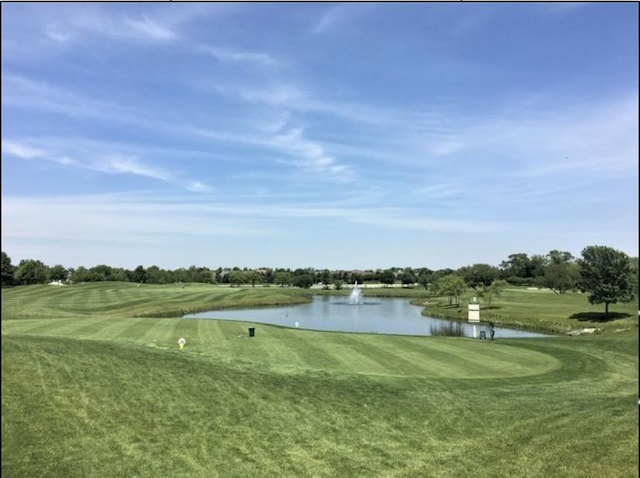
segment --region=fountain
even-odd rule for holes
[[[363,303],[363,299],[362,294],[359,288],[358,287],[357,281],[355,281],[355,283],[349,298],[349,304],[354,305],[358,305]]]

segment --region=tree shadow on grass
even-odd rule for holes
[[[582,322],[586,321],[595,322],[611,322],[620,319],[627,318],[632,315],[628,313],[618,312],[611,312],[607,315],[603,312],[580,312],[582,313],[577,313],[570,316],[570,319],[575,319]]]

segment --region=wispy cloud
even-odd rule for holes
[[[2,153],[10,155],[15,156],[19,158],[25,159],[29,159],[43,157],[47,154],[43,150],[36,148],[23,144],[3,139],[2,142]]]
[[[329,175],[334,178],[346,181],[352,179],[353,173],[352,169],[347,165],[339,162],[334,158],[327,154],[324,148],[319,143],[306,139],[303,128],[294,128],[277,135],[272,139],[271,144],[282,150],[289,152],[295,159],[285,161],[289,164],[300,167],[311,172],[316,173]]]
[[[279,162],[293,167],[302,171],[317,174],[316,178],[332,179],[342,181],[349,181],[354,178],[355,173],[352,167],[328,154],[321,142],[315,141],[306,137],[304,129],[300,127],[283,127],[277,131],[272,129],[268,134],[265,130],[255,131],[251,134],[243,133],[234,133],[202,129],[198,131],[200,135],[214,140],[253,145],[271,149],[280,154]]]
[[[188,190],[196,192],[210,192],[212,188],[201,182],[182,178],[181,175],[169,169],[152,165],[137,154],[129,152],[129,148],[122,145],[68,138],[29,140],[23,141],[2,138],[2,154],[24,159],[49,161],[65,166],[86,169],[93,171],[112,175],[117,174],[128,174],[157,180],[167,183],[180,185]]]
[[[163,181],[168,181],[172,178],[169,172],[159,168],[143,164],[139,158],[134,156],[127,156],[119,154],[110,154],[97,158],[87,165],[91,170],[112,174],[132,174],[137,176],[146,177]]]
[[[47,82],[16,75],[2,75],[3,99],[3,106],[31,108],[55,112],[72,117],[83,117],[95,119],[116,120],[124,120],[130,122],[138,122],[144,119],[142,114],[135,109],[114,104],[107,101],[98,100],[75,93],[65,88],[58,87]]]
[[[50,39],[58,43],[64,44],[72,41],[76,39],[76,35],[63,27],[59,25],[55,24],[48,24],[45,29],[45,35]]]
[[[130,28],[133,33],[149,40],[165,42],[174,40],[178,37],[176,33],[166,27],[161,25],[155,21],[150,19],[144,14],[141,18],[127,18],[123,23]]]
[[[341,23],[344,22],[348,15],[347,11],[348,7],[344,5],[338,5],[330,7],[326,12],[324,12],[312,28],[312,32],[316,34],[321,34],[326,33]]]
[[[190,191],[195,192],[205,193],[213,191],[212,187],[209,186],[198,181],[192,181],[187,185],[187,189]]]
[[[49,21],[44,31],[45,35],[54,40],[68,44],[69,40],[86,41],[93,38],[108,38],[112,40],[131,42],[166,43],[176,40],[180,37],[173,29],[170,21],[166,18],[160,19],[154,17],[153,13],[146,14],[121,14],[122,10],[109,11],[100,5],[83,4],[82,8],[74,8],[73,13],[65,14],[65,10],[53,11],[48,17],[54,19]]]
[[[3,198],[2,209],[3,225],[7,225],[6,236],[11,239],[50,240],[63,240],[72,238],[90,240],[101,240],[105,233],[124,242],[139,239],[154,242],[155,236],[168,237],[176,234],[213,236],[224,235],[251,237],[283,236],[282,221],[306,221],[327,220],[345,224],[364,224],[375,229],[398,231],[455,232],[492,232],[502,228],[501,224],[467,219],[443,219],[426,215],[410,208],[378,206],[359,206],[319,203],[281,203],[270,201],[266,203],[254,203],[190,201],[187,197],[155,197],[137,194],[41,197],[37,198],[7,196]]]
[[[273,66],[280,64],[272,55],[266,53],[245,51],[217,46],[198,44],[192,45],[192,46],[193,51],[210,56],[220,61],[233,62],[240,62],[254,64]]]

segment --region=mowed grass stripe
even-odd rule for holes
[[[32,326],[22,330],[22,333],[25,333],[39,335],[69,335],[69,331],[76,329],[84,325],[83,322],[77,319],[67,319],[58,319],[54,320],[50,319],[38,320],[31,320],[30,322]],[[11,326],[14,322],[20,328],[19,321],[11,321],[6,324],[6,329],[7,333],[11,333]]]
[[[102,319],[98,322],[73,319],[31,321],[29,327],[24,327],[23,321],[3,321],[4,333],[22,333],[132,342],[164,348],[177,348],[177,338],[184,337],[187,341],[186,351],[208,356],[255,363],[273,370],[288,371],[299,369],[326,370],[342,373],[354,373],[451,378],[480,378],[513,377],[545,373],[561,365],[558,361],[542,353],[512,345],[490,344],[462,339],[423,338],[313,332],[254,324],[257,336],[249,338],[247,330],[251,323],[185,319]],[[218,330],[213,334],[211,328]]]
[[[55,322],[60,322],[60,320],[44,319],[22,319],[18,320],[2,320],[2,334],[29,334],[37,330],[39,335],[43,329],[43,324],[50,324],[55,327]]]
[[[414,374],[418,375],[436,377],[448,377],[453,376],[468,377],[471,372],[466,361],[460,364],[459,358],[465,355],[464,341],[458,339],[455,353],[447,349],[442,349],[439,338],[421,338],[392,336],[385,340],[380,340],[378,347],[382,349],[387,349],[392,353],[410,363]]]
[[[425,375],[434,377],[469,376],[466,367],[460,367],[458,361],[460,355],[449,352],[444,353],[439,349],[431,350],[430,344],[436,340],[430,340],[427,347],[425,347],[424,352],[429,358],[422,371]],[[366,351],[367,346],[371,346],[371,341],[367,344],[361,344],[361,348]],[[339,338],[338,344],[345,341]],[[380,339],[378,336],[374,339]]]
[[[345,369],[344,358],[335,355],[325,347],[317,332],[306,331],[302,330],[281,329],[282,333],[281,341],[279,340],[280,349],[286,351],[281,355],[287,360],[294,360],[301,367],[316,370],[325,370],[340,371]]]
[[[293,340],[297,353],[307,366],[317,370],[327,370],[336,373],[352,373],[356,370],[362,373],[372,373],[373,369],[383,373],[378,364],[359,353],[353,349],[346,348],[334,343],[330,340],[326,341],[326,334],[335,339],[336,334],[328,334],[321,332],[305,332],[304,330],[300,336],[296,336]]]
[[[431,345],[435,343],[433,338],[420,337],[411,337],[389,336],[387,337],[367,337],[363,339],[366,346],[375,348],[376,351],[384,353],[388,357],[392,357],[397,364],[404,364],[401,375],[429,376],[439,375],[433,371],[440,368],[438,362],[434,362],[433,355],[430,353]]]
[[[423,360],[427,360],[432,374],[443,377],[454,376],[473,378],[513,377],[530,375],[543,374],[561,366],[559,361],[547,354],[520,347],[514,344],[524,344],[524,341],[513,341],[508,344],[501,342],[487,342],[475,340],[438,337],[427,340],[427,348],[418,342],[411,340],[406,341],[400,347],[405,353],[418,352]]]
[[[354,351],[376,364],[377,373],[393,375],[411,375],[420,373],[416,368],[415,363],[404,358],[385,346],[385,338],[376,336],[355,334],[342,334],[336,336],[334,342],[337,346]]]
[[[114,320],[114,319],[106,317],[108,318],[86,318],[79,322],[78,326],[73,332],[73,337],[86,338],[93,338],[100,334],[100,332]]]

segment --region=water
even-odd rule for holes
[[[349,298],[334,296],[314,296],[312,303],[290,306],[224,310],[185,315],[183,318],[236,320],[246,322],[271,324],[294,328],[328,331],[427,336],[431,335],[431,328],[446,325],[450,321],[421,316],[422,307],[410,304],[407,299],[391,298],[367,298],[358,305],[351,304]],[[521,338],[546,337],[542,334],[498,327],[495,327],[495,339],[504,338]],[[461,324],[466,336],[473,337],[473,325],[465,322]],[[487,324],[476,324],[477,336],[484,330],[488,339],[490,336]]]

